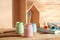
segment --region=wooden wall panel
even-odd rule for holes
[[[13,15],[12,21],[13,19],[12,23],[13,21],[13,27],[15,27],[16,22],[19,21],[19,0],[12,0],[13,5],[12,6],[12,12],[13,10],[12,15],[13,13],[12,17]]]
[[[26,0],[13,0],[13,16],[12,14],[13,18],[13,27],[15,27],[17,21],[24,22],[25,24],[26,20]]]
[[[26,0],[20,0],[19,3],[20,7],[19,10],[19,14],[20,16],[19,21],[21,21],[25,23],[26,23]]]

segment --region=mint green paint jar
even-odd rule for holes
[[[19,23],[21,22],[16,22],[16,33],[19,34]]]
[[[19,25],[19,34],[24,34],[24,27],[23,22],[20,22]]]
[[[16,33],[21,35],[24,34],[24,27],[23,22],[17,22],[16,25]]]

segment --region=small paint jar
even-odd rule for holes
[[[19,23],[21,22],[16,22],[16,33],[19,34]]]
[[[19,34],[24,34],[24,27],[23,22],[20,22],[19,25]]]
[[[33,35],[33,29],[32,24],[26,24],[25,27],[24,36],[27,37],[32,37]]]
[[[33,30],[34,35],[37,31],[37,28],[36,23],[34,23],[32,24]]]
[[[23,22],[17,22],[16,25],[17,25],[16,28],[16,33],[21,35],[24,34],[24,27]]]

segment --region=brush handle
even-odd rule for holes
[[[57,26],[55,24],[51,23],[47,23],[49,28],[53,27],[51,26]]]
[[[58,28],[56,24],[52,23],[47,23],[49,28],[52,29],[57,30]]]
[[[28,14],[28,25],[30,23],[31,19],[31,11],[29,11]]]

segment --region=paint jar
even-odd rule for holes
[[[21,22],[16,22],[16,33],[19,34],[19,23]]]
[[[24,34],[24,27],[23,22],[17,22],[16,25],[17,25],[16,28],[16,33],[21,35]]]
[[[24,34],[24,27],[23,22],[20,22],[19,25],[19,34]]]
[[[25,27],[24,36],[27,37],[32,37],[33,35],[33,29],[32,24],[26,24]]]
[[[33,30],[34,35],[37,31],[37,28],[36,23],[34,23],[32,24]]]

